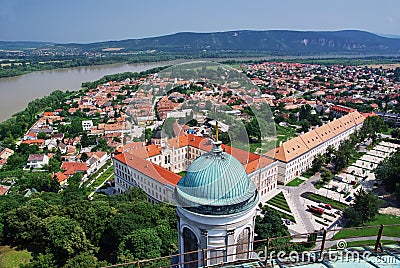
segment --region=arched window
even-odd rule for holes
[[[190,252],[199,250],[198,249],[198,242],[196,237],[194,233],[189,229],[185,227],[184,227],[182,236],[183,234],[184,253]],[[186,254],[184,256],[184,262],[191,262],[189,263],[184,265],[185,268],[192,268],[198,267],[198,254],[199,253],[195,252],[194,253]]]
[[[240,234],[236,242],[237,246],[236,247],[236,259],[248,259],[249,253],[250,234],[250,230],[249,228],[245,228]]]

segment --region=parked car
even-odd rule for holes
[[[331,210],[333,208],[331,204],[326,204],[323,206],[327,209]]]
[[[307,206],[310,212],[315,213],[321,215],[324,213],[324,209],[322,208],[317,207],[315,206],[309,205]]]
[[[349,202],[354,198],[352,196],[348,196],[345,200],[345,201]]]

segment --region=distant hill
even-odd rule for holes
[[[67,44],[57,44],[42,42],[0,42],[0,49],[37,48],[47,47],[51,49],[75,51],[76,53],[91,52],[113,53],[114,54],[134,52],[152,51],[156,53],[169,53],[193,55],[197,56],[205,53],[213,53],[217,55],[240,54],[251,54],[276,55],[282,56],[287,55],[318,55],[337,54],[364,55],[379,54],[383,55],[394,54],[400,54],[400,39],[387,37],[367,32],[354,30],[332,31],[304,31],[272,30],[262,31],[241,30],[236,31],[205,33],[184,32],[156,37],[115,41],[98,42],[86,44],[71,43]]]
[[[304,55],[327,54],[396,54],[400,53],[400,39],[384,37],[372,33],[354,30],[334,31],[295,31],[281,30],[255,31],[245,30],[243,31],[215,32],[216,33],[199,33],[185,32],[157,37],[116,41],[99,42],[87,44],[60,44],[56,46],[72,48],[76,48],[87,51],[97,52],[117,48],[113,52],[141,51],[152,50],[162,52],[189,53],[206,51],[223,52],[236,52],[240,51],[263,52],[273,55]]]
[[[51,42],[45,42],[25,41],[0,41],[0,50],[25,50],[42,48],[52,46],[55,44]]]

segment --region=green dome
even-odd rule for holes
[[[183,206],[190,210],[205,214],[228,214],[238,212],[251,207],[258,202],[258,196],[256,187],[253,182],[249,179],[242,164],[234,157],[222,151],[219,142],[214,143],[213,151],[202,155],[195,160],[189,167],[185,175],[178,183],[176,190],[177,204]]]

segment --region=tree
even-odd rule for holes
[[[399,128],[395,128],[391,133],[391,135],[393,138],[400,139],[400,130]]]
[[[177,241],[178,235],[176,229],[176,227],[171,228],[168,222],[164,220],[163,220],[159,222],[158,223],[155,229],[156,229],[158,237],[160,238],[162,242],[161,249],[161,255],[164,256],[170,255],[174,253],[178,248]]]
[[[369,139],[371,139],[374,143],[375,141],[378,133],[386,131],[388,127],[385,123],[380,117],[376,116],[370,116],[365,119],[362,127],[360,131],[360,136],[362,140]]]
[[[258,143],[261,139],[261,133],[259,124],[256,118],[254,116],[250,121],[245,123],[245,127],[247,132],[248,138],[249,136],[249,141],[256,140]]]
[[[333,175],[331,171],[325,168],[321,171],[321,176],[322,180],[326,182],[331,180],[333,177]]]
[[[100,267],[97,265],[97,261],[93,255],[87,252],[84,252],[68,260],[64,268],[79,268],[83,267],[88,268],[93,268]]]
[[[79,159],[83,162],[85,162],[89,159],[88,158],[87,152],[86,154],[85,152],[81,154],[81,158]]]
[[[290,248],[290,237],[284,238],[279,237],[285,236],[289,236],[290,234],[286,225],[284,225],[281,218],[277,212],[273,209],[268,206],[264,206],[262,209],[261,216],[257,216],[255,223],[255,231],[257,234],[257,240],[263,240],[269,238],[277,238],[270,241],[270,246],[277,247],[277,251],[284,250]],[[261,247],[265,246],[265,242],[260,244],[256,245],[257,247]]]
[[[44,228],[43,218],[47,210],[48,204],[40,199],[33,199],[31,202],[17,208],[11,210],[6,213],[3,218],[4,222],[4,233],[6,242],[12,245],[19,245],[25,248],[29,248],[33,247],[37,249],[41,248],[43,246]]]
[[[156,230],[151,228],[147,228],[145,229],[141,229],[135,230],[130,234],[124,237],[121,243],[118,248],[118,256],[121,261],[136,260],[155,258],[161,256],[161,252],[162,240],[159,238]]]
[[[322,155],[318,154],[314,159],[313,161],[312,170],[315,172],[319,172],[323,164],[325,164],[325,162],[326,160],[324,155]]]
[[[53,158],[50,158],[49,163],[47,168],[49,172],[53,172],[55,173],[59,171],[60,171],[61,166],[61,162],[55,157],[51,157]]]
[[[398,150],[390,157],[381,162],[376,169],[376,178],[381,181],[383,182],[387,191],[392,192],[399,194],[400,194],[400,175],[399,177],[400,171],[400,150]]]
[[[54,254],[57,260],[65,260],[73,257],[83,252],[93,252],[94,249],[87,238],[83,230],[76,221],[65,217],[59,216],[53,216],[55,217],[50,217],[45,220],[45,233],[46,233],[43,237],[46,241],[48,250]]]
[[[50,253],[46,254],[43,254],[41,253],[34,257],[34,258],[32,262],[22,266],[21,268],[39,268],[37,267],[44,268],[51,268],[56,267],[56,263],[54,257],[54,255]]]
[[[301,127],[301,131],[305,133],[308,132],[311,126],[310,122],[307,120],[302,120],[300,123]]]
[[[360,188],[354,195],[354,203],[349,207],[345,210],[344,215],[349,219],[351,224],[355,226],[358,226],[374,220],[377,214],[382,203],[378,196],[370,192],[367,192]]]
[[[37,134],[37,138],[40,139],[45,139],[46,137],[46,133],[42,132],[40,132]]]

